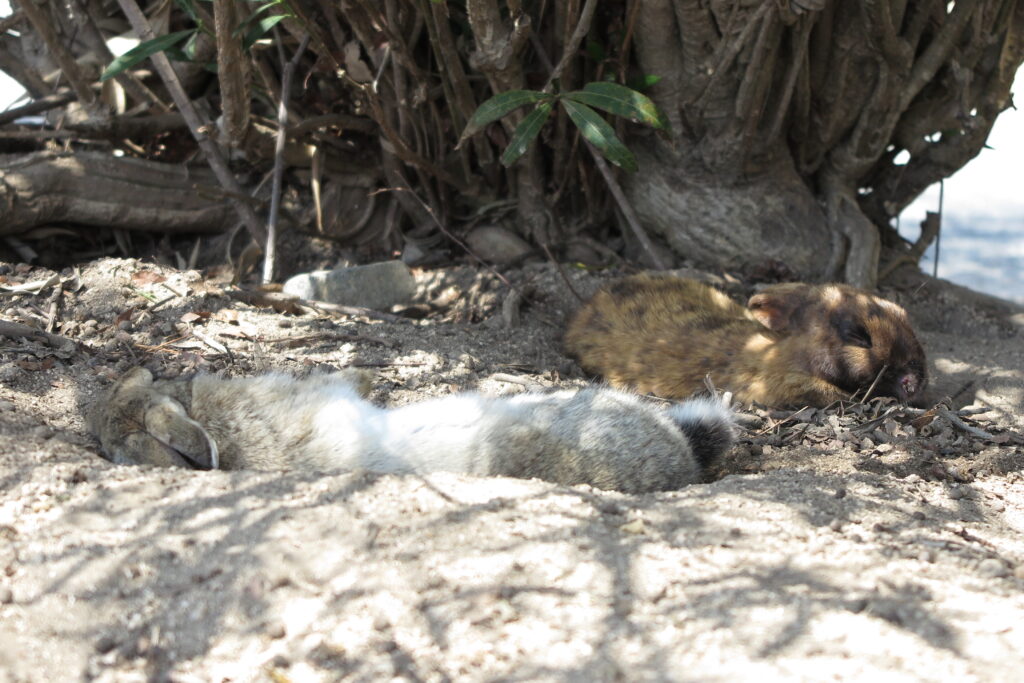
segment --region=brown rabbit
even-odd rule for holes
[[[116,463],[190,467],[200,469],[294,469],[320,471],[365,470],[394,474],[444,472],[542,479],[568,485],[582,484],[634,493],[674,489],[703,480],[703,469],[730,446],[734,437],[730,411],[715,400],[696,400],[664,408],[622,391],[599,387],[493,398],[473,393],[456,394],[386,410],[364,400],[369,376],[359,371],[311,375],[303,380],[279,373],[231,380],[201,374],[190,380],[160,381],[144,368],[135,368],[120,378],[89,419],[107,457]]]
[[[565,340],[567,351],[577,358],[584,370],[603,376],[612,386],[630,388],[668,398],[684,398],[701,389],[707,374],[718,388],[731,391],[738,400],[775,406],[792,405],[821,406],[856,395],[863,396],[876,380],[871,396],[893,396],[902,401],[918,402],[926,383],[926,357],[902,307],[861,290],[842,284],[815,285],[798,283],[772,285],[751,297],[746,309],[710,286],[683,278],[642,274],[621,280],[598,292],[572,319]]]

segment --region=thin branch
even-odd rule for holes
[[[228,191],[228,196],[245,194],[243,190],[229,169],[217,145],[206,133],[210,125],[202,121],[184,90],[168,58],[162,51],[149,56],[172,96],[176,105],[184,117],[193,135],[207,159],[208,163],[220,183]],[[156,38],[152,28],[135,0],[117,0],[141,40],[147,41]],[[232,204],[242,219],[253,238],[260,244],[266,243],[266,230],[252,208],[246,203],[232,199]]]
[[[663,270],[668,268],[654,249],[653,244],[642,227],[636,214],[601,154],[589,141],[585,141],[586,145],[592,156],[597,167],[600,171],[627,223],[656,269]]]
[[[65,41],[58,36],[54,28],[55,22],[43,6],[38,5],[32,0],[21,0],[20,7],[35,31],[46,45],[50,53],[82,103],[86,105],[94,105],[97,100],[88,80],[72,54],[65,47]]]
[[[957,0],[938,33],[915,63],[910,75],[901,91],[900,111],[905,111],[913,99],[933,78],[938,70],[947,59],[978,6],[977,0]]]
[[[102,61],[108,64],[113,61],[114,57],[97,25],[89,11],[85,0],[72,0],[71,7],[73,11],[81,15],[80,32],[83,39]],[[119,85],[139,103],[149,103],[156,107],[160,113],[166,113],[170,111],[168,105],[128,69],[117,74],[114,78]]]
[[[19,118],[36,114],[56,108],[75,100],[77,96],[73,90],[68,89],[33,101],[25,105],[8,110],[0,114],[0,125],[5,125],[14,121]]]
[[[216,44],[217,74],[221,100],[221,128],[228,144],[242,149],[250,132],[251,118],[249,83],[249,58],[242,51],[242,41],[236,30],[243,17],[236,0],[223,0],[213,3],[213,14]],[[276,41],[280,46],[280,34],[275,30]],[[268,244],[268,256],[271,249]]]
[[[75,340],[65,336],[42,330],[19,323],[7,321],[0,321],[0,336],[12,338],[26,338],[30,340],[43,341],[50,345],[58,348],[70,345],[80,349],[80,344]]]
[[[582,41],[589,30],[594,12],[597,5],[597,0],[586,0],[575,29],[569,41],[566,45],[558,64],[556,65],[543,89],[544,92],[551,92],[555,80],[559,79],[571,60],[575,57]]]
[[[936,406],[936,411],[953,426],[962,430],[972,435],[983,439],[990,440],[994,438],[992,434],[981,429],[969,425],[950,410],[945,407],[946,406]]]
[[[277,226],[284,168],[284,153],[287,136],[288,114],[287,105],[295,70],[310,41],[308,32],[303,37],[294,55],[283,67],[282,88],[278,109],[278,126],[273,173],[271,201],[267,225],[268,234],[263,267],[263,281],[268,282],[273,281],[276,249]],[[279,35],[277,40],[283,59],[283,50]]]

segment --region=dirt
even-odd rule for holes
[[[138,363],[171,377],[199,370],[235,374],[358,364],[378,369],[374,401],[399,404],[468,388],[500,393],[587,382],[560,348],[559,335],[577,301],[555,266],[533,263],[505,274],[522,299],[495,274],[466,267],[418,272],[418,302],[401,312],[421,319],[379,320],[361,316],[288,315],[233,299],[227,285],[186,272],[130,260],[103,259],[63,272],[0,264],[0,286],[43,282],[35,291],[2,294],[3,320],[50,329],[57,338],[0,338],[0,681],[107,680],[247,681],[364,680],[860,680],[1018,680],[1024,659],[1024,319],[1020,308],[914,275],[883,292],[907,306],[929,353],[933,404],[947,397],[949,410],[914,411],[880,401],[801,412],[747,409],[742,440],[707,482],[676,492],[638,496],[531,481],[445,475],[398,477],[364,473],[325,476],[314,472],[210,472],[113,466],[100,458],[82,415],[117,374]],[[616,273],[567,269],[564,276],[583,297]],[[709,275],[736,296],[749,294],[751,283]]]

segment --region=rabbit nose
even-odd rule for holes
[[[918,377],[912,373],[907,373],[899,378],[899,385],[907,397],[913,396],[918,390],[919,386]]]

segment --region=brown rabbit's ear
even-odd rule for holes
[[[799,283],[791,283],[768,287],[763,291],[752,296],[749,300],[747,306],[752,316],[769,330],[780,332],[790,329],[796,325],[795,313],[806,304],[807,286]]]

